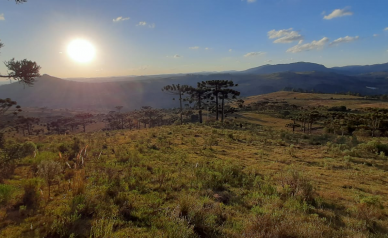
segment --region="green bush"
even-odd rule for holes
[[[26,142],[21,145],[21,149],[22,151],[23,157],[31,155],[35,152],[37,148],[35,144],[33,142],[29,141],[27,142]]]
[[[24,191],[24,193],[22,198],[22,202],[27,208],[31,209],[35,209],[39,208],[41,195],[39,191],[38,192],[39,188],[40,180],[36,179],[31,179],[24,181],[23,187]]]
[[[14,188],[12,186],[4,184],[0,184],[0,204],[6,204],[9,200],[11,197],[14,190]]]

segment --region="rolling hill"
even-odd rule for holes
[[[184,84],[195,86],[197,82],[209,80],[232,80],[239,85],[238,89],[244,97],[275,92],[287,87],[318,91],[326,93],[332,93],[352,91],[367,95],[388,93],[388,82],[384,72],[377,72],[355,76],[338,73],[338,68],[334,70],[318,64],[300,62],[286,65],[267,65],[240,72],[197,74],[187,74],[165,75],[116,77],[121,80],[108,79],[92,81],[88,80],[81,82],[66,80],[46,75],[39,78],[33,87],[25,87],[17,83],[9,84],[0,86],[0,92],[1,98],[11,98],[24,107],[39,107],[80,109],[111,110],[116,106],[121,105],[127,110],[131,110],[146,106],[165,108],[176,107],[177,103],[168,95],[161,91],[162,87],[169,84]]]

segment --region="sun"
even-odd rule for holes
[[[67,51],[68,55],[75,61],[81,63],[86,63],[90,62],[94,59],[96,52],[96,51],[93,45],[89,42],[85,40],[81,39],[75,39],[68,44]]]

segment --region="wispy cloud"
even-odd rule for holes
[[[269,39],[277,39],[272,43],[291,43],[295,41],[298,41],[303,40],[303,36],[298,33],[300,32],[294,31],[293,32],[293,28],[288,28],[290,29],[284,29],[276,31],[277,30],[272,30],[268,32],[268,35]]]
[[[332,46],[337,45],[343,43],[347,43],[355,41],[359,39],[359,36],[352,37],[348,36],[344,36],[346,37],[342,37],[335,40],[328,45]]]
[[[0,21],[6,20],[5,19],[4,14],[2,12],[0,15]]]
[[[192,46],[194,47],[189,47],[189,49],[193,50],[197,50],[201,47],[197,46]]]
[[[331,13],[328,15],[324,16],[324,19],[328,20],[332,20],[331,19],[345,16],[349,16],[353,15],[353,11],[352,13],[348,8],[343,8],[345,9],[336,9]]]
[[[143,21],[140,22],[136,25],[139,26],[146,26],[147,24],[147,22]]]
[[[234,50],[230,49],[229,48],[229,52],[232,52]]]
[[[245,53],[244,57],[253,57],[263,55],[266,53],[264,52],[251,52],[246,54]]]
[[[125,21],[131,19],[128,17],[124,17],[120,16],[118,17],[114,19],[113,18],[113,22],[118,22]]]
[[[180,58],[182,57],[182,56],[178,54],[176,54],[171,56],[167,55],[166,58],[177,58],[175,59]]]
[[[145,21],[140,21],[136,26],[144,27],[148,26],[148,27],[153,29],[154,28],[156,27],[155,23],[148,23]]]
[[[256,0],[247,0],[248,3],[252,3],[256,2]]]
[[[308,51],[321,49],[329,42],[329,38],[325,37],[324,36],[321,40],[317,41],[313,41],[310,43],[302,44],[302,42],[299,43],[299,44],[292,47],[287,50],[286,52],[292,53],[296,53],[304,51]]]
[[[387,26],[384,30],[384,31],[388,31],[388,27]],[[3,14],[2,13],[2,15],[3,15]],[[3,18],[4,20],[4,17]]]
[[[373,37],[378,37],[380,35],[378,34],[373,34]]]

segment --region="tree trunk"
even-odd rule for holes
[[[202,108],[201,103],[201,96],[199,93],[198,100],[199,114],[199,122],[202,123],[203,122],[202,119],[202,110],[201,106]]]
[[[221,109],[221,114],[222,112],[221,117],[221,122],[225,121],[224,120],[224,96],[222,96]]]
[[[180,120],[182,126],[183,123],[183,115],[182,100],[182,93],[180,90],[179,94],[180,108]]]
[[[219,118],[219,112],[218,97],[218,86],[216,86],[215,90],[216,94],[215,97],[216,95],[216,119],[218,122]]]

